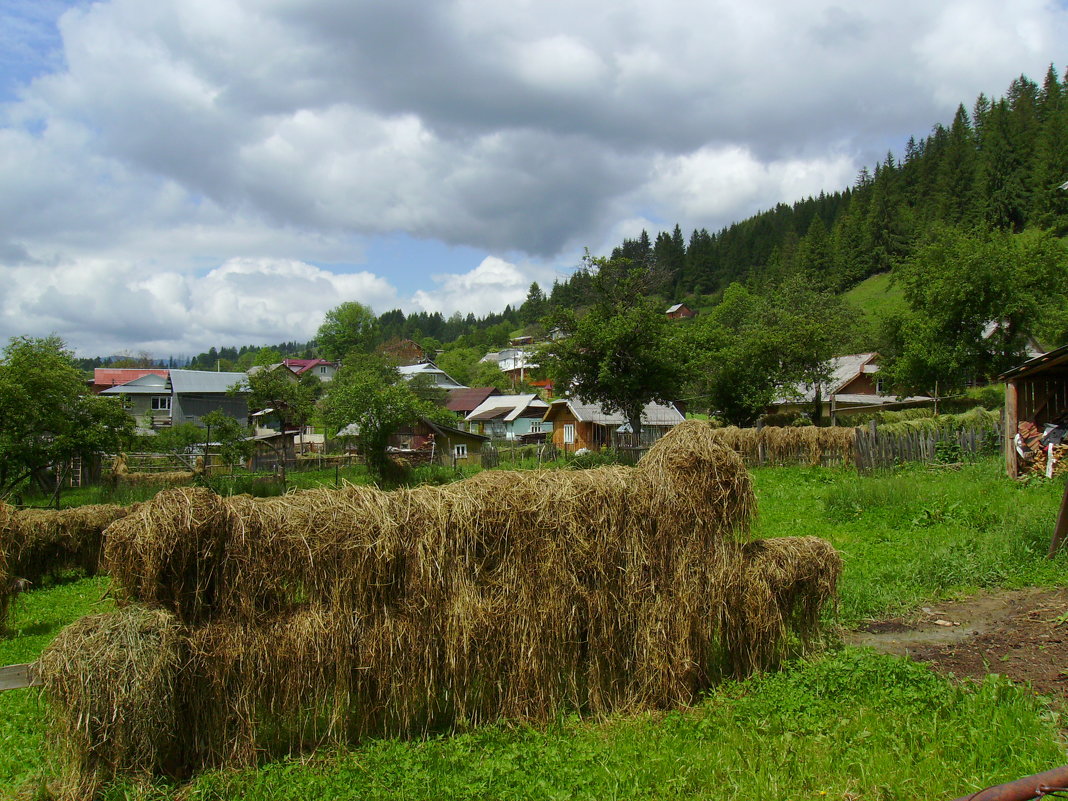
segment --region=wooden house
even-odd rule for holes
[[[666,317],[673,320],[694,318],[697,313],[683,303],[679,303],[673,305],[666,310]]]
[[[552,425],[552,441],[555,446],[565,451],[596,450],[606,447],[617,447],[635,444],[629,430],[629,425],[622,414],[606,412],[599,404],[587,404],[571,398],[552,401],[542,420]],[[682,414],[675,406],[650,403],[645,406],[642,415],[641,444],[648,444],[658,439],[671,428],[685,420]]]
[[[1068,344],[1036,357],[1003,374],[998,378],[1005,382],[1005,448],[1006,468],[1009,475],[1014,477],[1021,472],[1023,458],[1030,455],[1028,446],[1035,444],[1024,441],[1037,435],[1039,447],[1047,461],[1050,455],[1048,448],[1053,443],[1049,435],[1057,436],[1055,429],[1068,424]],[[1068,436],[1061,443],[1068,443]]]
[[[892,394],[886,394],[879,380],[879,355],[873,352],[834,357],[831,361],[829,380],[819,385],[799,384],[784,391],[768,409],[769,413],[778,414],[799,413],[808,414],[814,411],[817,393],[820,399],[820,417],[834,422],[837,417],[883,409],[893,409],[933,403],[933,399],[927,396],[898,397]]]
[[[465,422],[478,428],[469,428],[494,439],[514,440],[524,435],[534,433],[542,433],[542,427],[547,426],[542,419],[549,405],[535,394],[531,394],[491,396],[465,417]]]

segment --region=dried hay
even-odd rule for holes
[[[221,498],[201,489],[168,490],[110,528],[106,556],[120,599],[153,607],[182,630],[180,684],[175,689],[180,729],[196,735],[186,741],[173,733],[160,741],[181,747],[176,762],[193,767],[239,764],[325,742],[345,742],[369,734],[410,734],[507,717],[544,722],[564,707],[598,713],[689,703],[720,674],[762,668],[783,652],[790,630],[807,635],[835,583],[840,565],[830,548],[816,539],[743,545],[754,503],[750,481],[736,454],[716,444],[709,426],[694,421],[679,426],[655,446],[636,468],[607,467],[584,471],[485,472],[451,485],[384,492],[364,487],[306,491],[275,499]],[[80,720],[88,700],[68,695],[56,699],[70,720]],[[150,759],[138,751],[129,765],[119,756],[107,764],[116,771],[140,770]],[[78,634],[56,646],[61,653],[78,648]],[[100,772],[100,760],[83,764],[82,772]],[[116,615],[142,614],[136,604]]]
[[[5,623],[10,597],[27,583],[36,584],[65,570],[81,568],[88,575],[94,575],[99,568],[103,549],[103,532],[112,522],[125,516],[130,509],[116,505],[89,505],[63,510],[29,509],[18,510],[0,503],[0,628]]]
[[[193,483],[197,473],[193,471],[132,472],[129,469],[125,454],[120,453],[115,458],[112,466],[111,479],[115,485],[172,487],[181,486],[187,486]],[[202,472],[203,468],[202,458],[197,457],[197,466]]]
[[[827,464],[851,464],[856,433],[854,428],[817,426],[744,428],[731,426],[713,431],[715,441],[737,452],[747,465],[778,464],[809,464],[815,466]]]
[[[91,798],[100,784],[118,772],[149,775],[180,772],[188,749],[182,740],[189,734],[183,725],[184,711],[179,707],[184,696],[180,690],[180,669],[186,661],[181,631],[173,616],[163,611],[132,607],[120,613],[87,616],[64,629],[42,654],[36,665],[49,697],[56,737],[53,742],[65,758],[70,770],[63,783],[66,799]]]

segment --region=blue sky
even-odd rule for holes
[[[1001,93],[1020,72],[1039,80],[1068,40],[1065,4],[1038,0],[852,3],[652,0],[458,0],[429,4],[408,0],[101,0],[97,3],[7,0],[0,8],[0,335],[59,333],[85,355],[137,349],[162,354],[311,337],[327,309],[349,299],[388,308],[484,314],[521,301],[532,280],[546,286],[575,267],[585,247],[599,254],[644,228],[718,229],[768,206],[851,184],[858,170],[952,115],[958,102]]]

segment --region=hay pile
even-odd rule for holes
[[[452,485],[386,492],[363,487],[309,491],[270,499],[221,498],[199,488],[166,491],[108,529],[107,562],[119,597],[134,603],[86,632],[74,632],[45,655],[40,671],[56,705],[81,777],[103,778],[133,769],[160,772],[241,763],[327,741],[345,742],[369,734],[409,734],[505,717],[544,721],[565,707],[599,712],[687,704],[720,675],[766,667],[782,654],[791,632],[810,635],[841,570],[837,554],[818,539],[743,544],[754,503],[749,478],[735,453],[716,444],[709,426],[691,421],[661,440],[636,468],[608,467],[585,471],[484,472]],[[98,708],[128,708],[128,682],[91,682],[101,658],[108,676],[122,638],[106,631],[127,631],[154,613],[143,658],[134,686],[166,686],[172,700],[146,703],[156,721],[136,724],[156,732],[152,753],[125,750],[133,735],[91,733],[81,723]]]
[[[853,447],[856,434],[854,428],[808,426],[786,427],[741,428],[731,426],[714,430],[713,436],[718,443],[730,448],[739,454],[746,465],[762,465],[809,464],[815,466],[830,464],[851,464],[853,456]]]
[[[123,484],[133,486],[158,486],[163,487],[186,486],[192,484],[197,474],[191,471],[130,472],[125,455],[120,453],[116,456],[112,466],[111,479],[116,486]],[[202,460],[198,456],[198,465],[202,465]]]
[[[22,510],[0,503],[0,630],[5,626],[10,598],[25,582],[35,584],[62,571],[79,568],[92,576],[99,569],[103,549],[103,532],[111,523],[127,514],[130,509],[116,505],[89,505],[65,510],[27,509]]]

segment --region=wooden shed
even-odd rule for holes
[[[1016,435],[1026,423],[1032,423],[1042,432],[1048,424],[1059,424],[1068,422],[1068,344],[1034,358],[1001,375],[1000,379],[1006,382],[1005,417],[1005,446],[1006,468],[1009,475],[1014,477],[1020,473],[1020,459],[1015,440]]]

